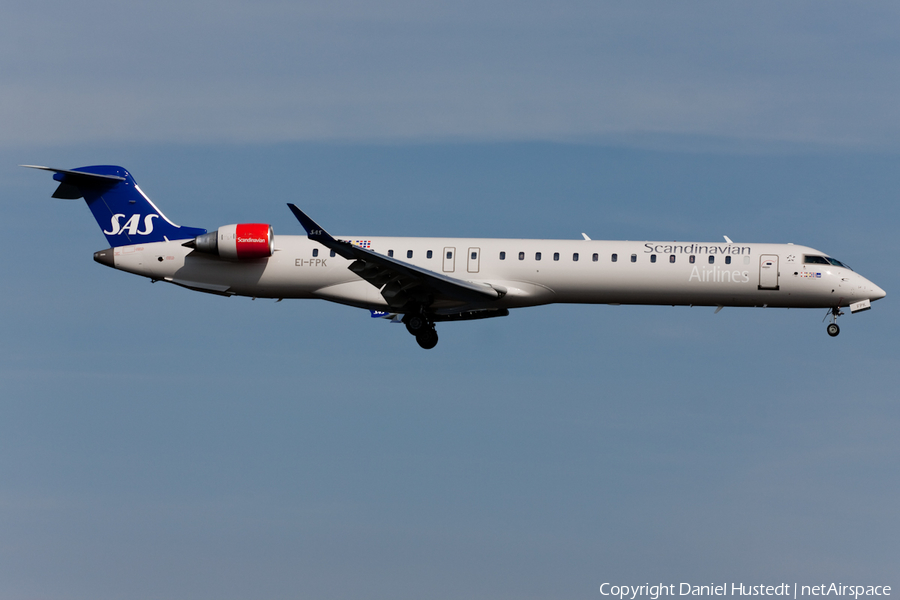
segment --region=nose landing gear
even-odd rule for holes
[[[826,316],[826,320],[830,315],[831,319],[831,323],[828,324],[826,330],[829,336],[836,337],[840,333],[840,329],[836,322],[837,317],[841,316],[844,314],[839,307],[833,307]]]

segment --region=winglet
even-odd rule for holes
[[[288,203],[287,205],[306,231],[310,240],[316,241],[333,250],[344,258],[351,259],[356,257],[348,247],[347,249],[348,244],[335,239],[320,226],[294,204]]]
[[[326,240],[331,241],[335,240],[320,226],[295,205],[291,203],[286,204],[307,232],[309,239],[317,241],[322,241]]]

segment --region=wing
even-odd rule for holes
[[[410,264],[354,245],[346,241],[335,239],[296,206],[289,203],[289,207],[308,234],[308,238],[318,242],[345,258],[353,261],[348,268],[360,277],[379,289],[382,295],[391,307],[401,308],[409,303],[417,303],[426,306],[437,300],[447,300],[463,303],[481,303],[502,297],[506,291],[485,284],[461,280]]]

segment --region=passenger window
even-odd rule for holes
[[[709,264],[714,264],[715,260],[715,257],[712,255],[710,255],[708,259]]]
[[[573,261],[577,262],[579,259],[579,255],[578,253],[574,253],[573,256]]]
[[[617,262],[617,253],[613,253],[611,256],[611,262]]]
[[[750,256],[744,256],[743,259],[744,264],[750,264]]]
[[[726,256],[725,259],[725,263],[727,264],[731,264],[731,256]]]
[[[675,263],[676,259],[675,255],[670,255],[669,260],[670,263]]]
[[[317,258],[319,250],[316,248],[315,247],[312,251],[312,256]]]
[[[690,255],[689,259],[689,263],[694,264],[695,262],[695,255]]]
[[[395,252],[391,249],[392,250],[388,250],[388,257],[393,257],[394,253]]]
[[[636,254],[632,254],[631,257],[631,262],[633,263],[637,262],[637,258]]]
[[[596,253],[595,252],[592,256],[592,260],[593,262],[597,262],[599,259],[599,255]]]
[[[557,252],[553,254],[553,259],[554,261],[558,261],[559,259],[559,253]]]
[[[541,259],[541,252],[536,252],[535,255],[535,259],[536,261],[540,261]]]
[[[524,260],[525,256],[525,253],[523,252],[519,252],[518,257],[519,260]]]
[[[330,253],[330,257],[335,257],[336,255],[336,254],[335,250],[331,250]]]
[[[407,253],[407,258],[409,259],[413,258],[413,252],[412,250],[408,250]]]
[[[426,253],[426,257],[427,259],[431,259],[433,256],[433,252],[432,250],[428,250]]]
[[[499,255],[499,259],[501,260],[505,260],[506,256],[506,255],[505,251],[501,251]]]
[[[650,257],[650,261],[651,263],[655,263],[657,258],[655,254],[651,254]]]

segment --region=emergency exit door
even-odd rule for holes
[[[470,273],[475,273],[479,272],[480,258],[480,248],[468,248],[468,254],[467,271]]]
[[[455,269],[455,247],[445,247],[443,250],[443,272],[453,272]]]

